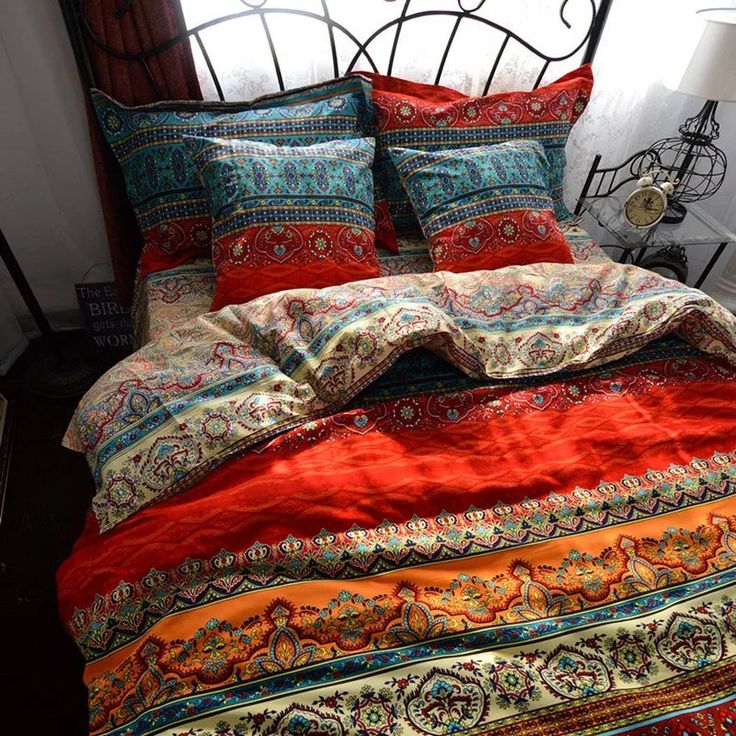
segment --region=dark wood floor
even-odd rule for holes
[[[37,342],[29,348],[7,377],[0,380],[0,392],[11,401],[11,420],[15,425],[4,512],[0,534],[0,616],[2,628],[2,651],[0,655],[0,700],[3,704],[2,731],[9,733],[44,733],[74,736],[87,733],[86,692],[82,683],[82,660],[58,619],[54,575],[59,564],[67,555],[83,524],[84,515],[92,495],[92,479],[83,457],[61,447],[61,440],[78,399],[49,399],[36,395],[30,390],[26,379],[45,352]],[[65,345],[96,360],[96,373],[101,373],[110,358],[89,353],[83,335],[71,333],[63,337]]]

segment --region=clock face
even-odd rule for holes
[[[667,205],[666,197],[660,189],[652,186],[636,189],[627,197],[624,207],[624,214],[627,221],[635,227],[644,228],[650,227],[660,221],[665,213]]]

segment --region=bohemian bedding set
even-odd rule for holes
[[[633,266],[615,264],[572,222],[562,200],[565,143],[591,92],[592,75],[586,66],[541,89],[471,98],[452,90],[367,73],[244,104],[166,103],[128,109],[100,93],[95,99],[100,122],[121,166],[145,241],[135,305],[139,350],[105,374],[82,400],[64,441],[88,458],[97,488],[85,530],[58,575],[61,616],[85,658],[91,733],[219,736],[513,734],[626,734],[630,736],[736,733],[736,383],[736,319],[703,293]]]

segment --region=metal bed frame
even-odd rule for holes
[[[362,33],[336,21],[330,11],[330,0],[321,0],[321,13],[298,7],[299,0],[278,3],[271,0],[239,0],[244,10],[212,19],[193,28],[184,28],[167,40],[134,53],[107,45],[98,36],[88,17],[87,8],[96,0],[59,0],[76,57],[84,86],[88,89],[95,86],[95,78],[89,58],[89,47],[94,46],[113,57],[140,65],[145,72],[157,97],[163,99],[150,65],[150,60],[179,44],[190,43],[201,52],[219,99],[226,100],[220,81],[202,34],[208,29],[248,17],[257,17],[271,55],[275,78],[279,89],[285,89],[282,67],[269,20],[280,15],[298,16],[322,22],[326,26],[333,76],[338,77],[353,70],[361,59],[372,70],[391,74],[404,27],[421,18],[438,17],[447,18],[449,34],[434,77],[434,84],[440,84],[447,60],[462,24],[478,24],[495,33],[501,42],[486,79],[483,94],[487,93],[511,42],[523,48],[542,63],[533,88],[538,87],[551,63],[571,59],[583,51],[582,63],[592,61],[599,43],[612,0],[561,0],[558,10],[559,21],[570,33],[570,46],[564,53],[552,55],[537,48],[524,38],[524,29],[512,29],[494,21],[482,12],[487,0],[447,0],[448,9],[420,9],[422,4],[411,0],[383,0],[396,4],[398,11],[395,17],[369,32]],[[388,62],[382,71],[375,60],[373,50],[377,39],[384,39],[386,33],[392,36]],[[574,28],[568,18],[569,6],[576,4],[589,8],[588,22],[583,28]],[[342,69],[339,64],[337,41],[338,36],[354,46],[354,54]],[[134,10],[135,2],[153,2],[157,0],[122,0],[114,14],[117,20]],[[345,0],[331,0],[333,4]]]

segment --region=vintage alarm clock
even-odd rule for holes
[[[624,205],[624,217],[629,224],[638,228],[644,229],[654,226],[662,220],[668,208],[668,198],[674,191],[677,182],[667,181],[656,183],[653,173],[644,173],[638,180],[637,186],[626,199]]]

